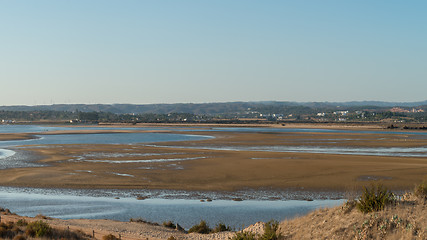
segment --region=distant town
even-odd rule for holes
[[[403,103],[399,106],[392,106],[393,103],[379,102],[375,105],[351,103],[314,103],[269,102],[233,102],[227,103],[181,104],[162,104],[140,105],[125,104],[107,105],[100,104],[94,105],[54,105],[32,106],[6,106],[0,107],[0,118],[2,124],[34,123],[58,123],[77,124],[88,123],[92,124],[101,123],[221,123],[273,123],[284,124],[288,122],[315,123],[364,123],[371,122],[388,124],[392,127],[415,123],[422,124],[427,122],[427,103]]]

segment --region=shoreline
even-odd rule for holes
[[[233,201],[294,201],[331,200],[340,200],[344,199],[346,194],[350,191],[355,194],[358,194],[355,189],[349,189],[346,191],[299,189],[292,188],[286,189],[248,189],[232,191],[209,191],[161,189],[132,189],[124,188],[120,189],[114,188],[64,188],[24,186],[16,186],[0,185],[0,192],[19,192],[35,194],[52,195],[69,195],[93,197],[118,198],[122,198],[137,199],[142,196],[143,200],[148,199],[184,200],[204,200],[208,199],[212,200]],[[399,194],[406,190],[395,190]]]

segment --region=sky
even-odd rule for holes
[[[370,100],[410,102],[427,100],[427,1],[366,0],[354,1],[330,0],[279,1],[225,0],[150,0],[49,0],[0,0],[0,105],[16,105],[122,103],[142,104],[159,103],[195,103],[241,101],[366,101]]]

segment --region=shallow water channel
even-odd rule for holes
[[[167,198],[150,198],[138,201],[135,197],[125,196],[118,199],[112,196],[123,195],[124,193],[107,191],[101,196],[95,196],[83,190],[52,190],[0,187],[0,206],[9,209],[17,214],[32,217],[40,214],[51,217],[66,219],[86,218],[91,219],[111,219],[123,221],[140,218],[153,222],[161,223],[165,221],[172,221],[179,224],[187,229],[201,220],[206,220],[211,227],[221,222],[237,230],[244,226],[248,226],[259,221],[282,220],[305,214],[321,207],[327,207],[339,205],[344,200],[314,200],[310,201],[302,200],[249,200],[239,201],[214,199],[210,202],[197,199],[170,198],[174,193],[169,193]]]

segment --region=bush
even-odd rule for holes
[[[427,199],[427,179],[425,180],[421,183],[417,185],[416,186],[414,192],[414,194],[418,197],[422,199]]]
[[[190,233],[195,232],[195,233],[208,234],[212,231],[209,227],[206,222],[202,220],[198,225],[194,225],[194,226],[190,228],[188,232]]]
[[[50,237],[52,233],[52,229],[47,223],[40,220],[39,221],[33,222],[28,224],[26,228],[26,233],[28,236],[35,237]]]
[[[279,226],[279,222],[274,220],[271,220],[265,224],[264,234],[260,236],[259,240],[278,240],[280,237],[281,239],[281,233],[277,234],[277,231]]]
[[[28,222],[24,219],[19,219],[17,222],[17,226],[21,226],[21,227],[29,225],[28,224]]]
[[[108,235],[102,237],[103,240],[118,240],[120,239],[115,236],[111,234]]]
[[[371,187],[370,188],[364,187],[364,190],[362,194],[359,198],[357,205],[357,207],[361,212],[366,213],[383,210],[386,205],[390,204],[395,201],[393,200],[395,199],[393,194],[380,184],[376,184],[378,185],[371,185]]]
[[[230,226],[226,226],[226,225],[222,223],[218,223],[214,229],[211,231],[215,233],[220,232],[231,231],[231,227]]]
[[[91,239],[91,237],[81,231],[73,231],[58,229],[53,229],[51,238],[54,239],[59,239],[74,240],[78,240]]]
[[[171,221],[167,221],[169,222],[163,222],[163,226],[169,228],[175,229],[176,227],[176,225]]]
[[[253,233],[241,231],[237,232],[236,232],[234,236],[230,239],[233,240],[256,240],[256,235]]]

